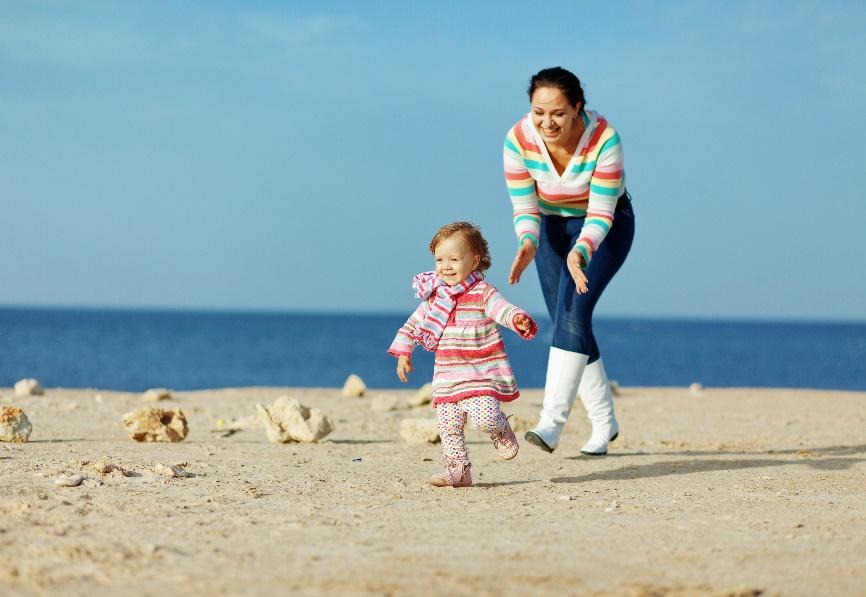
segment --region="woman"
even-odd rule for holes
[[[619,135],[602,115],[585,109],[585,98],[579,79],[568,70],[558,67],[542,70],[532,77],[528,91],[531,109],[507,134],[504,149],[505,178],[513,206],[515,228],[520,244],[508,281],[515,284],[534,258],[547,308],[555,326],[548,363],[543,404],[537,426],[525,435],[527,441],[551,453],[556,447],[575,398],[579,394],[592,424],[592,435],[580,451],[589,455],[604,455],[618,433],[612,394],[592,329],[592,311],[605,288],[625,260],[634,236],[634,217],[623,171],[623,155]]]

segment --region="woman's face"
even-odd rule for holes
[[[579,117],[580,103],[571,106],[563,91],[555,87],[537,87],[531,98],[531,109],[533,124],[546,142],[558,145],[566,145],[570,135],[575,128],[575,122]]]

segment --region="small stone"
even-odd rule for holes
[[[371,403],[371,409],[378,412],[385,412],[397,410],[403,408],[405,404],[399,400],[396,396],[383,394],[384,395],[378,395],[372,398]]]
[[[264,423],[267,437],[273,443],[303,442],[307,443],[316,442],[324,437],[334,430],[333,421],[317,409],[312,409],[300,404],[297,400],[283,396],[278,398],[269,408],[257,403],[257,408],[261,419]]]
[[[55,485],[59,487],[75,487],[81,484],[84,480],[86,476],[79,474],[74,474],[70,475],[62,475],[54,481]]]
[[[558,498],[559,500],[564,501],[570,501],[574,498],[570,495],[559,495]]]
[[[104,402],[104,398],[102,394],[96,394],[94,397],[94,401],[97,403],[102,403]]]
[[[89,465],[87,470],[101,477],[110,476],[116,477],[121,476],[133,476],[135,474],[115,464],[107,461],[98,461]]]
[[[0,408],[0,441],[6,442],[21,443],[27,442],[32,431],[32,426],[29,420],[25,414],[20,408],[13,406],[4,406]]]
[[[612,512],[618,508],[618,504],[616,501],[612,501],[605,509],[605,512]]]
[[[363,396],[366,390],[366,386],[362,379],[357,374],[350,374],[346,380],[342,389],[342,395],[345,397],[359,397]]]
[[[409,443],[438,443],[440,438],[437,426],[437,422],[435,418],[411,418],[402,420],[400,434],[403,439]]]
[[[45,394],[41,384],[35,379],[29,378],[20,380],[15,384],[14,389],[15,395],[18,397],[22,397]]]
[[[148,407],[144,407],[128,413],[123,416],[122,423],[132,440],[140,442],[179,442],[185,439],[189,431],[186,417],[180,409],[170,410]]]
[[[430,403],[432,400],[432,384],[428,382],[419,388],[408,400],[408,404],[413,407],[420,406]]]
[[[170,400],[173,398],[171,393],[169,390],[162,388],[153,388],[147,390],[142,397],[142,401],[147,402],[157,402],[165,400]]]
[[[696,397],[701,396],[703,392],[703,385],[697,382],[693,382],[689,387],[689,391],[692,396]]]
[[[162,476],[169,478],[188,478],[193,477],[196,475],[187,471],[179,465],[166,465],[157,463],[153,468],[154,472]]]

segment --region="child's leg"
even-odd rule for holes
[[[499,401],[492,397],[485,396],[464,400],[466,410],[475,429],[482,432],[491,434],[500,433],[510,427],[504,414],[500,407]]]
[[[463,401],[469,416],[475,429],[490,434],[493,443],[502,458],[508,460],[513,458],[517,455],[519,447],[516,437],[500,407],[499,401],[491,397],[479,397]]]
[[[469,459],[465,443],[464,428],[466,421],[466,413],[460,408],[459,403],[444,403],[436,406],[437,424],[442,444],[443,451],[446,461],[452,461],[468,463]]]

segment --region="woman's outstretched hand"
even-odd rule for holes
[[[529,239],[525,239],[518,250],[515,259],[512,264],[508,281],[510,285],[519,282],[521,275],[534,258],[536,252],[536,248]]]
[[[582,294],[588,292],[588,287],[587,278],[581,266],[582,262],[582,255],[576,251],[570,251],[567,258],[567,265],[569,272],[574,280],[577,293]]]

